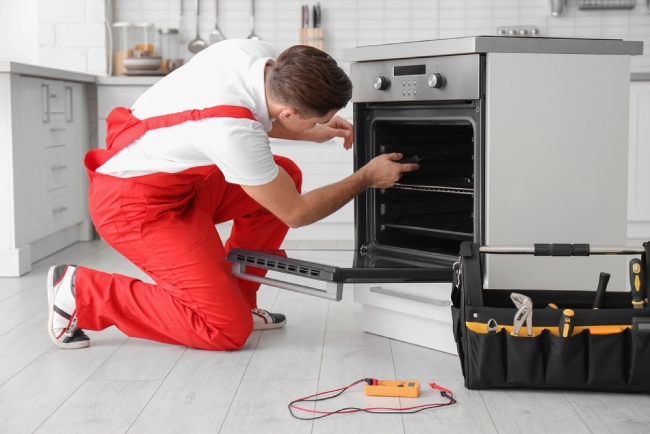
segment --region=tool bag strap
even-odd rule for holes
[[[467,306],[483,306],[483,276],[481,258],[479,248],[479,244],[467,241],[461,243],[460,252],[460,264],[459,277],[457,277],[459,289],[463,292],[464,298],[464,304]]]

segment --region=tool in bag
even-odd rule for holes
[[[454,266],[452,305],[453,330],[466,387],[473,389],[519,388],[585,390],[616,392],[650,392],[650,308],[645,301],[650,269],[650,242],[643,243],[643,247],[603,247],[584,244],[536,244],[532,246],[480,246],[476,243],[462,242],[459,261]],[[641,257],[629,270],[632,288],[606,288],[610,276],[601,274],[596,291],[528,289],[509,290],[483,287],[483,264],[485,255],[506,254],[546,256],[632,255]]]

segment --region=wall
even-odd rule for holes
[[[549,0],[470,0],[322,0],[323,24],[326,36],[326,50],[339,60],[344,49],[360,45],[495,33],[497,25],[536,25],[543,36],[570,37],[613,38],[645,41],[645,55],[632,58],[633,72],[650,71],[650,16],[646,2],[638,0],[634,10],[579,11],[576,0],[569,0],[564,14],[558,18],[550,15]],[[106,75],[106,44],[104,20],[113,8],[115,21],[153,22],[159,27],[178,27],[182,1],[188,29],[192,27],[194,0],[22,0],[0,2],[0,19],[3,41],[0,45],[0,58],[19,59],[43,65]],[[300,23],[300,7],[305,0],[256,0],[255,32],[281,49],[297,43]],[[250,2],[242,0],[220,0],[219,27],[228,38],[245,38],[250,32]],[[200,0],[200,33],[204,40],[215,25],[215,0]],[[38,18],[38,25],[31,24],[34,13]],[[38,34],[37,45],[34,40],[34,32]],[[17,37],[21,38],[20,45],[15,42]]]

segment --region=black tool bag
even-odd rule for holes
[[[477,243],[463,242],[459,261],[455,266],[452,305],[453,329],[466,386],[470,389],[512,388],[591,390],[617,392],[650,392],[650,308],[645,304],[640,308],[633,308],[631,292],[606,292],[600,309],[594,309],[595,291],[521,290],[485,289],[480,256],[497,253],[523,253],[506,248],[480,247]],[[532,336],[527,336],[527,326],[523,325],[517,337],[513,333],[513,320],[518,311],[510,296],[514,291],[528,297],[533,301]],[[528,248],[530,254],[550,256],[587,256],[591,253],[589,245],[547,244]],[[645,288],[650,288],[650,243],[646,242],[642,248],[632,248],[636,257],[640,254],[645,276]],[[573,333],[562,338],[560,320],[565,309],[571,309],[573,313]],[[620,247],[608,252],[601,250],[598,254],[630,254],[630,248]],[[495,319],[498,328],[488,331],[488,323],[493,324]]]

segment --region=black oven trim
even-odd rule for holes
[[[480,100],[419,103],[357,103],[354,110],[355,136],[356,145],[354,159],[355,171],[375,156],[370,149],[375,142],[375,126],[377,122],[397,121],[422,122],[465,121],[472,125],[474,132],[474,175],[475,179],[474,200],[474,211],[479,214],[474,220],[474,242],[483,243],[485,206],[484,201],[484,152],[485,148],[484,115],[485,98]],[[378,243],[373,230],[375,224],[373,212],[368,215],[367,211],[372,208],[376,191],[368,190],[355,198],[355,249],[370,255],[380,255],[419,259],[428,259],[438,262],[454,263],[455,258],[448,255],[431,252],[425,253],[393,246],[385,247]],[[402,113],[420,113],[416,116],[408,117]],[[399,110],[403,115],[390,115]],[[359,146],[362,142],[367,146]]]

